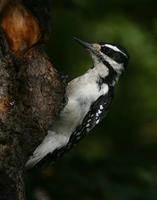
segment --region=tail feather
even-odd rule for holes
[[[41,161],[46,155],[54,152],[55,150],[64,146],[68,143],[69,138],[68,137],[64,135],[58,134],[52,131],[48,131],[48,135],[47,135],[42,143],[37,147],[32,156],[30,156],[30,157],[26,164],[26,168],[31,168]]]

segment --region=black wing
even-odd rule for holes
[[[85,136],[106,116],[109,110],[109,108],[113,98],[113,90],[114,89],[110,88],[109,92],[105,95],[100,96],[91,106],[90,110],[86,115],[81,125],[78,126],[71,136],[67,145],[68,149],[72,148],[72,146],[76,144]]]

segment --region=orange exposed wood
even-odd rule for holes
[[[42,32],[39,25],[38,21],[32,14],[32,13],[19,3],[15,2],[14,3],[10,2],[4,9],[2,13],[1,22],[1,26],[5,33],[7,37],[9,44],[11,50],[18,56],[22,54],[24,52],[29,48],[30,48],[35,44],[41,41],[42,36]]]
[[[14,103],[13,99],[9,97],[0,97],[0,113],[3,112],[7,112],[13,107]]]

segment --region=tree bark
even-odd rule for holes
[[[48,127],[56,118],[63,106],[64,102],[64,84],[58,72],[52,66],[52,64],[49,58],[44,51],[43,44],[45,41],[45,27],[40,24],[40,20],[26,6],[25,2],[19,1],[6,1],[2,0],[0,3],[0,12],[1,16],[0,25],[0,102],[0,200],[25,200],[25,191],[24,182],[25,170],[24,166],[28,158],[47,133]]]

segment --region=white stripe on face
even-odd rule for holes
[[[115,51],[122,53],[125,57],[129,57],[127,55],[118,48],[116,46],[109,44],[105,44],[104,46],[108,47],[114,50]]]

